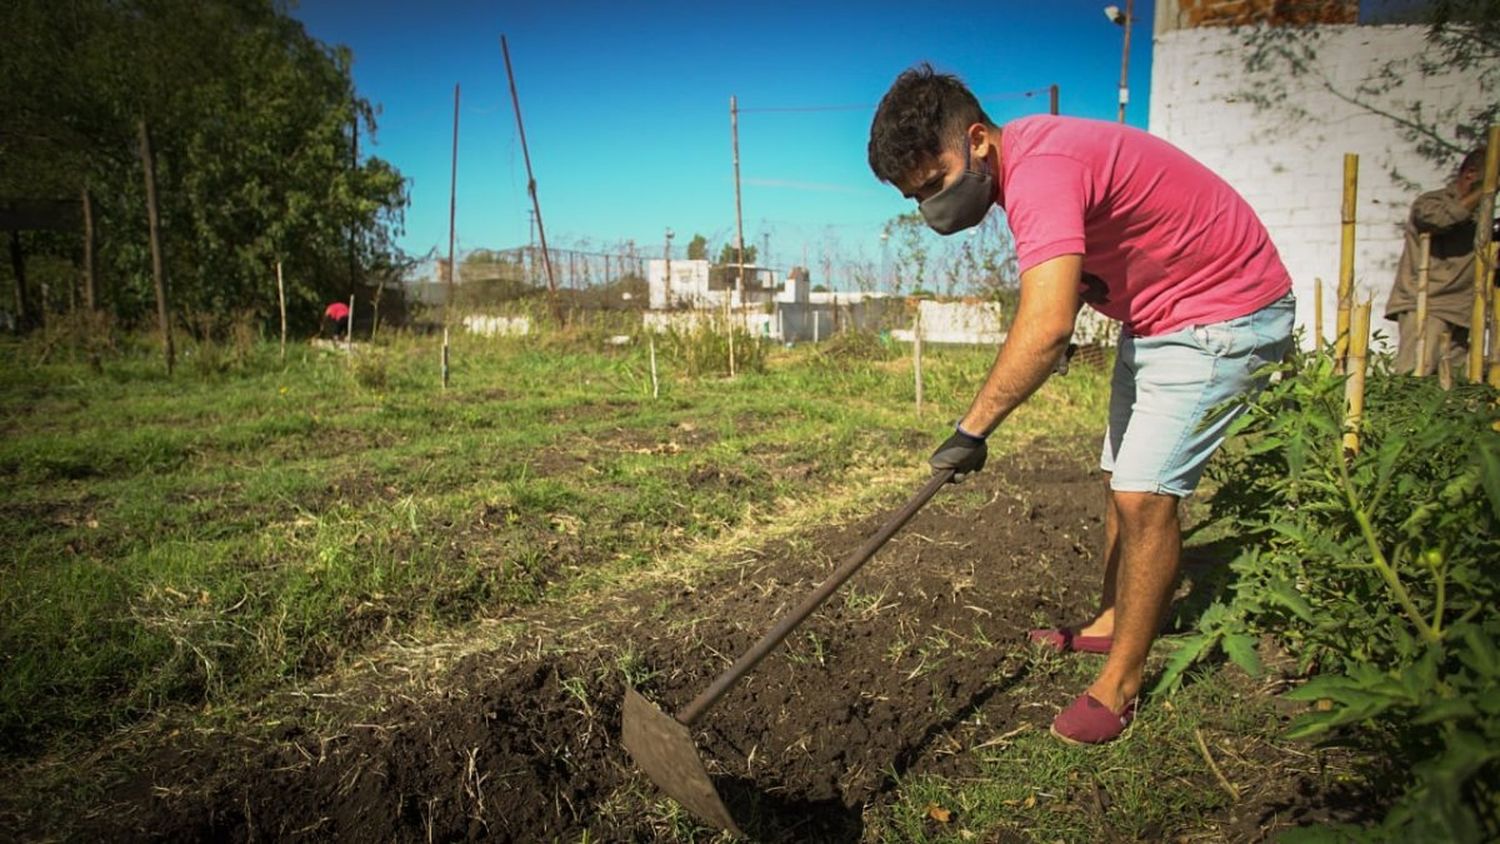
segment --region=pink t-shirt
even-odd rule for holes
[[[1082,299],[1100,312],[1123,323],[1137,336],[1161,335],[1187,326],[1217,322],[1244,316],[1279,299],[1290,290],[1291,280],[1265,229],[1246,201],[1221,178],[1177,148],[1143,131],[1111,122],[1045,115],[1017,119],[1002,127],[1000,201],[1015,239],[1020,272],[1062,255],[1083,254]]]

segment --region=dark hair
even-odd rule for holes
[[[975,123],[993,125],[976,98],[957,76],[937,72],[925,61],[902,72],[895,80],[880,102],[871,125],[867,156],[872,170],[881,181],[889,183],[909,175],[924,159],[938,156],[944,146],[959,140],[967,127]]]
[[[1460,174],[1468,172],[1480,172],[1485,162],[1486,152],[1486,146],[1480,146],[1468,153],[1461,163],[1459,170]]]

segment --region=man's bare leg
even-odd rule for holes
[[[1111,474],[1106,473],[1104,480],[1105,506],[1103,559],[1104,571],[1099,610],[1094,620],[1076,631],[1078,635],[1107,637],[1113,635],[1115,624],[1115,608],[1119,563],[1119,517],[1113,490],[1109,488]]]
[[[1094,697],[1117,713],[1140,692],[1147,655],[1156,636],[1175,585],[1180,562],[1181,538],[1176,496],[1136,492],[1113,492],[1112,497],[1118,521],[1116,539],[1118,562],[1114,612],[1113,644],[1100,675],[1087,691]]]

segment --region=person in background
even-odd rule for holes
[[[1261,389],[1268,364],[1279,362],[1290,348],[1294,312],[1291,279],[1261,222],[1241,195],[1206,167],[1159,138],[1117,123],[1047,115],[1024,117],[996,127],[961,80],[923,65],[902,72],[885,95],[872,122],[867,158],[876,176],[916,202],[927,223],[941,235],[977,226],[995,205],[1002,208],[1015,239],[1021,294],[1011,329],[973,403],[928,461],[936,471],[953,470],[955,480],[985,466],[986,437],[1041,386],[1066,350],[1082,303],[1123,323],[1100,462],[1107,479],[1100,610],[1085,625],[1032,631],[1033,642],[1065,652],[1107,652],[1101,673],[1052,723],[1052,733],[1067,742],[1093,744],[1117,739],[1133,720],[1148,653],[1164,618],[1178,575],[1181,547],[1178,501],[1195,490],[1206,464],[1245,405],[1230,402]]]
[[[332,328],[332,335],[334,339],[341,339],[347,336],[350,311],[348,305],[343,302],[337,301],[327,306],[324,312],[324,319]]]
[[[1482,146],[1465,156],[1453,180],[1440,189],[1421,194],[1413,204],[1405,226],[1405,244],[1385,310],[1385,317],[1398,323],[1398,347],[1394,366],[1396,373],[1429,375],[1435,372],[1441,359],[1446,358],[1456,371],[1461,371],[1468,353],[1470,319],[1474,296],[1473,282],[1477,212],[1482,190],[1482,172],[1486,151]],[[1420,234],[1431,235],[1428,285],[1425,352],[1423,361],[1417,361],[1417,290],[1420,256]],[[1450,333],[1447,347],[1438,348],[1444,331]]]

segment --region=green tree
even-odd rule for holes
[[[708,245],[707,238],[701,234],[695,233],[693,237],[687,245],[687,260],[706,260],[708,256]]]
[[[394,244],[406,202],[406,183],[393,166],[378,158],[356,156],[356,135],[366,142],[375,134],[374,107],[353,90],[350,51],[321,44],[270,0],[14,0],[0,8],[0,28],[7,33],[8,48],[0,53],[0,112],[8,115],[0,135],[0,196],[73,198],[85,184],[93,192],[99,233],[98,266],[107,303],[127,320],[145,314],[152,299],[144,236],[144,197],[133,131],[138,118],[149,122],[155,147],[167,272],[174,302],[185,311],[257,310],[268,316],[275,311],[274,263],[283,261],[293,319],[316,320],[316,304],[352,291],[354,264],[375,275],[392,270],[402,259]]]
[[[738,251],[733,244],[725,244],[721,250],[716,263],[720,265],[732,265],[738,263]],[[744,264],[751,265],[756,263],[757,252],[755,244],[747,244],[744,248]]]

